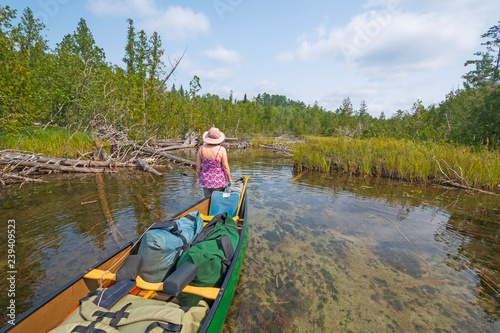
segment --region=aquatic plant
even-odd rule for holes
[[[38,154],[42,154],[46,156],[62,156],[70,158],[77,158],[94,146],[94,141],[91,134],[83,132],[75,132],[62,128],[50,127],[45,129],[38,127],[25,128],[15,133],[11,133],[3,136],[0,140],[0,147],[3,149],[14,149],[33,152]]]
[[[306,142],[295,145],[293,152],[293,158],[299,169],[303,168],[322,171],[336,171],[354,175],[384,177],[409,181],[434,181],[454,183],[467,187],[483,188],[492,190],[497,189],[500,183],[500,152],[492,150],[446,144],[420,143],[409,140],[389,138],[355,139],[342,137],[338,138],[329,138],[307,137]]]

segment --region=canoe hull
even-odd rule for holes
[[[0,333],[6,332],[13,333],[32,333],[46,332],[54,328],[79,304],[79,300],[86,296],[89,292],[98,288],[98,280],[91,280],[83,277],[87,273],[93,269],[107,270],[114,266],[116,270],[123,262],[131,250],[135,241],[128,244],[114,254],[87,270],[41,302],[17,318],[14,325],[9,324],[0,329]],[[245,194],[242,200],[242,209],[240,213],[244,217],[237,223],[242,223],[239,242],[235,252],[235,256],[226,276],[221,289],[199,332],[220,332],[232,299],[246,251],[248,227],[247,222],[247,195]],[[203,214],[208,215],[210,202],[210,198],[205,198],[182,212],[172,217],[177,218],[184,216],[193,211],[199,211]]]

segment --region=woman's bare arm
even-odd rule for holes
[[[230,168],[228,163],[227,152],[223,146],[222,148],[222,167],[227,181],[229,182],[233,181],[231,179]]]
[[[200,176],[201,168],[201,146],[197,153],[196,158],[196,172],[198,177]]]

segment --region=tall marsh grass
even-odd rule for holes
[[[391,138],[354,139],[348,138],[326,138],[308,137],[305,143],[297,144],[294,150],[294,161],[301,167],[323,171],[336,171],[364,176],[376,176],[415,181],[438,180],[448,180],[468,186],[479,188],[497,189],[500,182],[500,151],[483,149],[478,151],[471,147],[460,147],[444,144],[423,144],[410,141]]]
[[[61,128],[46,128],[46,129],[35,127],[22,129],[20,132],[5,134],[0,137],[0,149],[14,149],[42,154],[46,156],[76,158],[82,154],[92,149],[94,145],[94,141],[91,134],[80,132],[74,132]]]

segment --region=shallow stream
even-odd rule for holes
[[[249,235],[247,255],[236,294],[223,330],[231,332],[500,332],[500,198],[442,187],[376,179],[365,180],[333,174],[297,173],[288,161],[270,153],[252,150],[231,150],[228,155],[233,177],[249,176]],[[15,287],[16,311],[20,314],[92,265],[114,252],[159,219],[170,217],[201,198],[202,194],[193,171],[182,167],[160,169],[165,175],[161,177],[135,172],[97,176],[56,176],[47,178],[48,183],[27,185],[0,193],[0,213],[3,230],[0,234],[1,281],[8,281],[8,220],[15,220]],[[3,283],[0,298],[1,323],[5,324],[9,283]],[[106,220],[99,197],[104,194],[111,214]],[[194,150],[181,155],[194,161]]]

